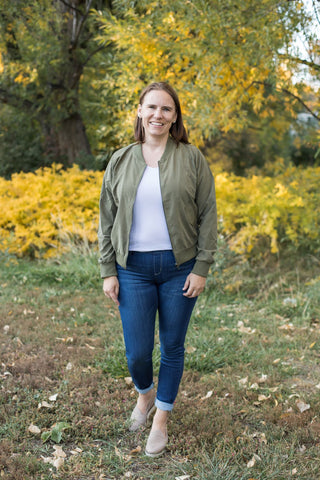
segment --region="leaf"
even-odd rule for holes
[[[41,436],[41,438],[44,443],[50,439],[51,435],[51,431],[45,431],[47,432],[43,432]]]
[[[251,468],[254,467],[256,463],[256,460],[253,456],[252,458],[247,464],[247,468]]]
[[[63,451],[62,447],[58,445],[54,445],[54,451],[53,456],[58,457],[56,458],[60,457],[64,458],[66,457],[66,453]]]
[[[55,428],[53,428],[51,432],[51,440],[56,443],[60,443],[62,439],[62,431]]]
[[[209,398],[213,395],[213,391],[208,391],[206,395],[207,396],[202,397],[201,400],[204,400]]]
[[[142,449],[141,450],[141,446],[137,446],[137,447],[133,449],[130,451],[130,455],[132,455],[140,453]]]
[[[189,344],[186,348],[186,353],[190,354],[195,352],[196,350],[196,348],[190,345]]]
[[[247,463],[247,467],[250,468],[254,467],[257,461],[261,461],[261,458],[256,454],[254,454],[251,460]]]
[[[297,408],[298,408],[301,413],[310,409],[310,404],[307,404],[300,400],[299,399],[296,403]]]
[[[250,335],[255,333],[256,331],[255,329],[251,329],[251,327],[245,327],[243,322],[241,321],[239,321],[237,327],[238,327],[238,331],[241,333],[249,334]]]
[[[58,399],[57,398],[58,394],[53,394],[55,395],[51,395],[49,398],[49,401],[54,402]]]
[[[28,431],[33,434],[39,434],[41,433],[41,429],[38,427],[32,424],[28,427]]]
[[[248,376],[244,378],[243,378],[238,381],[239,385],[245,386],[248,382]]]
[[[75,455],[80,455],[78,454],[82,453],[83,450],[80,448],[79,447],[75,448],[76,449],[70,451],[71,454],[77,456]]]
[[[50,405],[48,402],[44,401],[42,401],[42,402],[38,404],[38,409],[45,408],[50,409],[54,407],[54,404],[51,403]]]
[[[63,466],[64,462],[64,458],[60,457],[59,457],[55,459],[51,462],[54,467],[58,470]]]
[[[270,396],[272,395],[266,396],[262,394],[261,393],[258,397],[258,401],[260,402],[268,400],[268,399],[272,397]]]
[[[175,477],[175,480],[189,480],[191,478],[190,475],[182,475],[184,476]]]

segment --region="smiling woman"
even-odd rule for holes
[[[140,104],[138,110],[138,117],[141,118],[145,134],[145,139],[151,141],[153,136],[160,137],[167,137],[170,129],[177,119],[177,115],[174,102],[171,96],[166,92],[162,90],[152,90],[146,94],[143,100],[143,105]]]
[[[209,166],[200,151],[189,143],[183,123],[180,104],[177,94],[168,84],[160,82],[149,85],[141,94],[137,114],[135,129],[136,143],[121,149],[113,155],[106,170],[101,191],[99,233],[101,273],[104,293],[118,305],[122,322],[129,371],[139,396],[131,416],[129,430],[134,431],[145,425],[151,413],[156,409],[151,431],[146,446],[146,455],[157,456],[164,452],[168,441],[167,428],[168,413],[173,409],[184,367],[184,343],[190,318],[198,296],[204,289],[208,271],[216,249],[217,235],[217,220],[214,181]],[[152,357],[154,342],[155,322],[157,310],[159,314],[159,327],[161,350],[161,361],[156,395],[154,387]]]

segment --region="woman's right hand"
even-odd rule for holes
[[[103,285],[103,290],[106,297],[111,299],[118,307],[120,304],[118,300],[119,290],[119,284],[118,277],[116,276],[110,276],[112,277],[108,277],[104,278]]]

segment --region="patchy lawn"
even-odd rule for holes
[[[241,259],[221,256],[214,272],[210,275],[206,292],[198,300],[187,337],[185,371],[176,405],[170,420],[168,452],[156,461],[143,455],[148,429],[133,433],[128,432],[126,422],[135,404],[136,395],[127,370],[118,311],[102,294],[95,254],[86,255],[74,254],[59,261],[31,262],[2,257],[0,276],[0,337],[1,359],[0,382],[0,477],[9,480],[31,479],[105,480],[109,479],[252,480],[318,480],[320,476],[320,262],[314,257],[292,258],[253,267]],[[157,348],[154,357],[156,372],[160,361]]]

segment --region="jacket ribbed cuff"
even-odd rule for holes
[[[104,278],[113,276],[117,276],[117,271],[116,266],[114,262],[110,263],[104,264],[106,263],[101,263],[100,266],[101,278]]]
[[[192,270],[192,274],[193,273],[203,277],[207,277],[210,266],[211,265],[206,262],[197,260]]]

